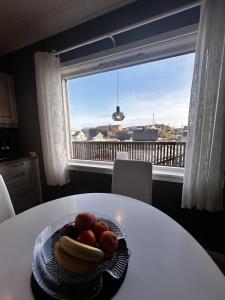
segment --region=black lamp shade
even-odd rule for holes
[[[115,121],[122,121],[125,117],[124,113],[120,111],[120,107],[118,106],[116,106],[116,113],[115,111],[112,115],[112,119]]]

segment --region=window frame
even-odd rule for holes
[[[101,73],[119,68],[131,66],[181,55],[195,52],[198,29],[198,23],[190,26],[185,27],[162,34],[136,42],[110,49],[69,61],[65,62],[61,64],[61,74],[63,86],[67,88],[67,80],[93,74]],[[66,134],[67,136],[68,150],[68,169],[73,170],[102,173],[108,174],[112,174],[113,162],[79,160],[71,158],[71,150],[72,146],[71,137],[69,136],[70,130],[67,130]],[[173,167],[153,165],[153,179],[157,180],[177,182],[183,182],[184,167]],[[68,125],[70,120],[68,97],[66,91],[64,99],[67,110],[66,118]]]

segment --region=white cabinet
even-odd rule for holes
[[[8,125],[13,127],[17,127],[18,123],[16,105],[14,88],[13,79],[10,75],[0,72],[0,127],[4,125],[4,127]]]
[[[42,197],[40,181],[38,162],[38,159],[36,158],[27,157],[22,159],[14,160],[0,163],[0,172],[6,184],[16,213],[19,213],[30,208],[39,204],[42,202]]]

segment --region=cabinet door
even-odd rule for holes
[[[0,173],[4,180],[6,185],[12,202],[16,213],[19,213],[30,208],[42,203],[42,195],[40,179],[39,170],[38,157],[34,158],[30,158],[11,161],[11,162],[5,165],[0,164]]]
[[[0,73],[0,125],[3,124],[7,124],[17,126],[18,123],[17,116],[16,106],[14,88],[13,81],[12,77],[4,73]]]

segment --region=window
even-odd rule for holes
[[[181,51],[167,43],[163,52],[161,48],[160,56],[154,49],[152,56],[152,49],[149,57],[138,54],[114,58],[113,62],[106,59],[98,61],[98,64],[82,63],[81,68],[77,67],[66,77],[67,83],[70,113],[71,135],[71,158],[80,160],[103,161],[113,162],[117,157],[125,157],[138,160],[147,160],[156,165],[176,167],[184,167],[185,148],[188,129],[188,118],[189,104],[195,54],[193,53],[195,42],[193,42],[188,52],[183,49]],[[112,116],[117,104],[117,90],[120,108],[125,115],[125,120],[118,122],[113,121]],[[117,68],[118,70],[118,85],[117,82]]]

